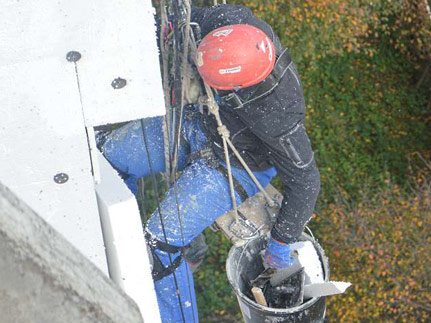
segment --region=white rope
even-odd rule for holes
[[[229,139],[229,132],[227,128],[223,125],[218,111],[218,107],[214,98],[211,88],[204,82],[206,92],[208,97],[205,103],[208,107],[210,111],[215,117],[217,121],[218,129],[223,141],[224,152],[227,171],[228,175],[228,179],[230,191],[230,197],[231,197],[235,220],[238,220],[237,204],[236,202],[234,186],[229,155],[228,147],[226,138]],[[190,36],[188,39],[191,49],[191,54],[194,61],[196,58],[196,48],[197,48],[193,33],[192,33],[189,28]]]
[[[178,160],[179,148],[181,139],[182,119],[183,109],[186,90],[189,84],[190,77],[190,73],[188,73],[188,58],[190,42],[190,35],[191,5],[189,0],[185,0],[184,4],[186,12],[186,17],[183,34],[184,35],[182,59],[181,64],[182,85],[181,87],[180,110],[176,139],[177,139],[172,163],[171,174],[171,182],[175,181],[177,168]]]
[[[213,95],[212,90],[208,84],[205,81],[204,83],[207,94],[207,100],[206,105],[208,106],[209,112],[214,115],[217,123],[218,128],[217,129],[219,133],[222,138],[225,158],[226,165],[230,190],[231,197],[235,220],[239,220],[237,209],[237,205],[235,195],[232,172],[231,167],[229,154],[227,142],[229,139],[229,132],[225,125],[222,123],[219,112],[218,106],[215,100]]]
[[[170,120],[170,102],[171,102],[169,86],[168,77],[169,79],[168,54],[166,48],[164,33],[166,32],[167,25],[166,24],[167,20],[166,4],[165,0],[161,0],[160,7],[161,25],[159,38],[160,40],[160,47],[162,59],[163,81],[163,86],[165,101],[165,115],[163,119],[162,125],[164,148],[165,170],[164,176],[167,184],[169,181],[171,172],[170,153],[170,144],[169,135],[171,127]]]
[[[228,175],[228,179],[230,191],[230,197],[231,197],[235,221],[239,221],[239,216],[237,210],[237,205],[235,195],[232,172],[231,167],[229,153],[228,149],[227,140],[229,140],[229,131],[223,124],[220,117],[219,112],[218,106],[214,98],[212,90],[210,86],[205,82],[204,83],[205,88],[207,95],[207,99],[205,103],[208,107],[210,112],[215,116],[218,127],[217,129],[219,133],[222,138],[223,143],[226,166]],[[193,33],[191,35],[191,41],[190,41],[192,56],[196,65],[196,50],[197,48]]]
[[[229,131],[223,124],[220,117],[217,104],[216,103],[211,89],[209,85],[205,82],[204,83],[205,89],[207,93],[207,97],[201,103],[207,105],[210,113],[214,114],[217,124],[217,129],[219,133],[222,138],[225,158],[226,166],[228,175],[228,179],[230,191],[230,197],[231,197],[235,220],[239,220],[238,212],[237,211],[237,206],[234,187],[228,148],[227,141],[229,137]]]
[[[262,193],[267,202],[270,207],[275,206],[276,203],[268,194],[257,179],[246,163],[229,138],[230,135],[228,130],[225,125],[223,125],[219,112],[219,108],[217,103],[214,97],[211,87],[204,81],[205,88],[207,95],[205,102],[201,102],[208,106],[209,112],[213,114],[216,120],[218,128],[217,129],[221,137],[222,137],[226,164],[230,189],[230,193],[232,201],[233,209],[236,220],[240,219],[239,218],[237,210],[237,205],[234,192],[234,188],[229,155],[228,150],[228,146],[229,146],[243,167],[256,185]],[[190,44],[191,44],[192,56],[196,63],[196,53],[197,47],[193,35]]]
[[[248,174],[264,196],[268,203],[271,207],[275,205],[275,201],[271,198],[262,186],[248,166],[229,138],[230,134],[228,130],[221,120],[219,113],[219,109],[218,105],[215,100],[211,89],[209,85],[204,82],[206,90],[208,97],[206,104],[208,107],[210,112],[215,116],[218,127],[217,129],[219,133],[223,140],[223,143],[229,145],[229,146]],[[228,152],[226,162],[228,170],[228,173],[230,173],[230,162]],[[223,148],[225,148],[225,157],[226,155],[227,146]],[[232,186],[233,188],[233,181]]]
[[[275,206],[276,202],[271,198],[262,186],[248,166],[245,162],[240,154],[234,146],[230,139],[228,137],[227,142],[237,158],[248,174],[264,196],[269,206],[271,207]]]

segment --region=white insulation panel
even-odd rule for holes
[[[1,118],[0,131],[0,180],[12,190],[107,274],[106,259],[96,198],[89,148],[89,144],[94,143],[93,137],[88,140],[86,127],[90,130],[94,126],[131,120],[164,114],[164,106],[153,12],[151,1],[133,0],[110,1],[96,0],[42,0],[38,1],[3,1],[0,13],[0,71],[2,78],[0,85]],[[123,78],[126,82],[124,87],[115,89],[110,85],[115,78]],[[54,176],[61,173],[67,174],[68,180],[62,184],[54,183]],[[80,52],[80,59],[74,62],[65,59],[70,51]]]
[[[96,186],[99,208],[105,241],[110,276],[139,306],[145,322],[156,323],[161,321],[151,272],[151,268],[138,207],[135,197],[126,186],[117,173],[99,152],[98,157],[100,168],[100,181]]]
[[[0,181],[7,186],[103,271],[107,273],[106,259],[92,175],[87,139],[73,65],[64,64],[63,59],[56,57],[46,57],[37,61],[22,62],[12,65],[0,65],[0,74],[4,76],[0,86],[1,117],[0,132]],[[53,178],[60,173],[66,174],[69,179],[63,183],[56,183]]]
[[[2,74],[3,81],[10,73],[7,68],[13,65],[24,67],[27,62],[38,62],[53,58],[66,65],[76,65],[65,60],[69,51],[78,51],[82,57],[76,62],[86,126],[94,126],[125,121],[164,114],[164,105],[156,38],[156,30],[151,1],[129,0],[106,1],[102,0],[42,0],[40,1],[5,1],[0,12],[0,66],[6,69],[7,74]],[[115,78],[123,78],[127,83],[123,88],[115,89],[110,85]],[[20,80],[13,77],[12,87],[20,87]],[[30,69],[28,77],[37,82],[34,72]],[[59,83],[66,82],[60,78]],[[54,83],[52,90],[56,91]],[[59,106],[62,101],[56,102]],[[70,91],[75,87],[71,86]]]

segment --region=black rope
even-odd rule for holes
[[[155,193],[157,205],[157,209],[159,214],[162,230],[164,241],[168,244],[167,236],[163,218],[160,205],[159,199],[159,195],[157,182],[155,174],[153,170],[152,163],[150,156],[147,136],[146,135],[144,119],[140,119],[141,125],[144,142],[145,147],[148,161],[149,171],[150,171]],[[181,296],[179,292],[179,288],[177,278],[175,272],[172,273],[174,280],[177,297],[179,304],[181,312],[182,319],[184,323],[187,323],[185,319],[184,311],[183,310]],[[168,253],[169,261],[172,267],[174,263],[170,253]]]
[[[174,173],[174,182],[173,184],[174,194],[176,202],[177,213],[178,217],[178,221],[180,225],[180,233],[183,244],[184,246],[185,244],[184,235],[182,222],[181,219],[180,209],[179,204],[177,186],[177,182],[178,178],[177,177],[177,173]],[[191,285],[189,276],[187,273],[187,282],[190,300],[191,300],[191,304],[193,313],[195,312],[194,303],[191,296],[192,294],[191,289]],[[193,314],[193,322],[195,322],[195,319]],[[187,262],[186,265],[188,266]]]

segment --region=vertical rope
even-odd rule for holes
[[[185,242],[183,228],[183,223],[178,199],[177,180],[177,171],[182,129],[185,93],[189,84],[189,75],[188,71],[189,65],[188,59],[189,53],[190,39],[191,29],[190,25],[191,15],[191,5],[190,0],[184,0],[184,4],[186,12],[186,18],[183,33],[183,54],[181,64],[181,91],[180,110],[177,133],[176,139],[177,139],[174,152],[173,162],[171,170],[171,176],[173,183],[173,188],[176,201],[177,213],[178,219],[180,226],[180,233],[183,245],[185,245]],[[189,296],[191,301],[192,311],[193,313],[195,312],[194,303],[192,300],[191,282],[188,274],[187,275],[187,281]],[[195,322],[195,318],[193,314],[193,323]]]
[[[173,159],[172,164],[171,177],[173,183],[177,169],[179,149],[181,137],[182,121],[185,93],[187,87],[189,83],[189,76],[187,72],[188,70],[188,58],[190,42],[190,32],[191,6],[189,0],[185,0],[184,2],[186,13],[186,18],[184,27],[183,38],[183,50],[181,64],[181,90],[180,107],[180,111],[176,136],[176,140]]]
[[[151,175],[152,181],[154,188],[156,197],[157,207],[158,212],[162,230],[163,238],[165,243],[169,244],[167,237],[166,231],[162,214],[159,199],[159,192],[156,178],[153,169],[152,162],[150,156],[148,141],[146,133],[144,119],[140,120],[141,125],[142,133],[148,161],[149,170]],[[187,323],[185,319],[184,311],[183,310],[181,296],[179,292],[179,288],[178,281],[176,276],[175,271],[171,274],[173,275],[176,292],[181,312],[182,319],[184,323]],[[171,254],[167,253],[169,258],[169,263],[171,267],[173,263]]]
[[[185,92],[188,85],[188,72],[187,74],[190,37],[190,33],[191,5],[189,0],[173,0],[172,5],[175,17],[173,21],[174,33],[173,60],[174,80],[173,84],[174,88],[175,107],[172,113],[172,121],[169,125],[168,132],[172,133],[173,151],[171,151],[170,145],[171,141],[168,135],[168,156],[173,158],[169,158],[169,169],[167,166],[168,176],[168,183],[170,183],[174,192],[177,215],[182,244],[185,245],[183,218],[181,216],[178,197],[177,180],[177,174],[178,162],[181,139],[181,134],[183,119],[183,115]],[[184,22],[182,35],[182,43],[183,47],[182,58],[180,54],[181,42],[180,26],[179,19],[181,18],[180,11],[180,3],[181,1],[186,12],[186,17]],[[187,284],[189,296],[192,307],[192,312],[195,313],[195,305],[192,299],[191,283],[189,275],[187,273]],[[165,88],[165,93],[169,95],[170,84],[167,81],[168,75],[167,67],[164,71],[164,77],[166,77],[167,90]],[[179,293],[177,280],[175,279],[176,287],[180,301],[181,312],[184,320],[184,316],[181,299]],[[171,122],[171,111],[167,111],[167,120]],[[172,100],[168,100],[168,104],[172,104]],[[177,110],[178,106],[180,107],[179,114]],[[195,320],[194,313],[193,315],[193,323]],[[167,21],[166,11],[164,11]],[[166,67],[167,65],[167,57],[166,59]],[[165,151],[165,159],[166,157],[166,149]]]
[[[167,23],[168,21],[166,9],[166,0],[161,0],[160,5],[160,12],[161,22],[159,38],[160,48],[162,59],[162,72],[163,86],[165,101],[165,115],[163,119],[162,125],[164,148],[165,170],[165,177],[166,183],[169,183],[170,173],[171,175],[170,148],[170,144],[169,135],[171,127],[170,110],[170,105],[171,99],[169,87],[169,77],[168,54],[166,44],[165,33],[167,33],[169,28]]]
[[[213,95],[212,90],[208,84],[204,82],[205,87],[207,94],[207,101],[204,103],[208,106],[209,110],[214,116],[216,120],[218,128],[217,127],[218,131],[222,138],[225,158],[227,169],[228,175],[228,179],[230,191],[235,220],[239,220],[239,216],[237,210],[237,205],[235,195],[233,180],[229,155],[227,141],[229,137],[229,132],[227,128],[223,124],[221,120],[217,104]]]
[[[181,119],[180,111],[182,108],[180,103],[182,95],[182,80],[181,69],[182,65],[181,52],[181,29],[180,21],[182,17],[181,6],[180,7],[181,0],[171,0],[171,8],[173,31],[173,51],[172,60],[173,80],[172,84],[173,88],[173,100],[171,100],[172,108],[173,108],[172,113],[171,134],[172,134],[171,138],[173,145],[173,151],[170,152],[172,157],[171,163],[175,164],[175,154],[176,144],[175,146],[178,123],[178,118]],[[171,165],[170,184],[172,184],[174,180],[174,172],[173,165]],[[178,109],[179,105],[181,109]]]

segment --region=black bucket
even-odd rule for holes
[[[266,247],[267,243],[267,236],[262,236],[249,242],[241,247],[232,247],[229,253],[226,264],[227,276],[230,283],[237,297],[245,323],[259,323],[304,322],[324,322],[326,308],[325,297],[317,297],[306,300],[299,306],[284,309],[276,308],[270,308],[259,304],[247,296],[249,286],[248,282],[254,279],[264,270],[260,255],[260,251]],[[313,238],[306,234],[302,234],[301,241],[311,241],[314,246],[321,261],[324,274],[325,281],[329,281],[329,268],[328,261],[321,246]]]

